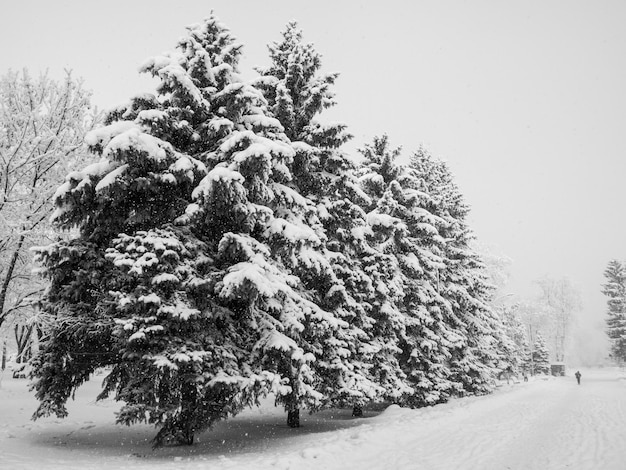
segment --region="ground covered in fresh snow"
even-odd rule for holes
[[[353,419],[349,410],[335,410],[304,417],[303,427],[293,430],[286,426],[284,413],[270,402],[259,408],[251,410],[199,436],[199,441],[193,447],[170,447],[152,451],[149,441],[156,432],[147,426],[126,427],[114,425],[115,402],[94,402],[102,377],[96,377],[81,389],[69,407],[70,416],[64,420],[49,418],[33,422],[29,419],[37,405],[24,380],[12,379],[6,371],[0,383],[0,468],[5,469],[201,469],[342,469],[411,469],[480,469],[529,469],[624,470],[626,462],[626,374],[616,369],[584,370],[581,386],[572,377],[554,378],[501,386],[494,395],[459,399],[429,409],[409,410],[393,406],[381,412],[368,411],[365,418]]]

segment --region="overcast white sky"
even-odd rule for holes
[[[151,91],[152,81],[137,74],[137,67],[150,56],[173,49],[185,26],[203,19],[213,9],[245,47],[241,72],[252,77],[251,66],[267,64],[265,44],[277,40],[287,21],[297,19],[306,37],[323,55],[324,72],[342,72],[336,90],[339,104],[326,118],[346,122],[355,138],[349,149],[361,146],[375,135],[387,133],[394,145],[402,146],[408,154],[422,144],[449,163],[472,210],[470,223],[481,242],[512,258],[510,292],[529,296],[534,280],[544,276],[567,277],[580,288],[585,303],[583,324],[594,330],[593,339],[602,342],[605,301],[600,292],[604,268],[611,258],[626,259],[626,227],[623,190],[626,166],[626,2],[620,0],[442,1],[272,1],[207,1],[111,0],[103,1],[23,0],[4,4],[0,18],[0,72],[27,67],[32,72],[48,69],[53,76],[60,76],[64,68],[72,69],[94,93],[94,102],[103,109],[125,101],[136,92]]]

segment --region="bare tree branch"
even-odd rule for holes
[[[34,80],[25,69],[22,73],[10,72],[0,78],[0,326],[9,316],[33,307],[36,301],[35,296],[41,293],[40,281],[32,272],[32,260],[28,250],[32,245],[47,241],[50,228],[48,222],[53,206],[52,196],[65,177],[69,168],[76,164],[83,164],[90,157],[84,146],[84,135],[99,122],[99,114],[90,112],[89,93],[82,88],[82,82],[74,79],[68,70],[63,81],[57,82],[43,74]]]

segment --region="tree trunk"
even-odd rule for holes
[[[2,354],[1,370],[4,371],[6,368],[7,355],[7,351],[6,338],[3,343]]]
[[[288,426],[292,428],[299,428],[300,426],[300,410],[297,408],[289,410],[288,409],[288,413],[287,422]]]
[[[179,444],[186,445],[194,445],[195,424],[196,422],[194,414],[195,405],[197,404],[197,390],[195,384],[184,382],[181,387],[181,404],[183,408],[179,421],[180,427],[179,433],[177,437]]]
[[[300,427],[299,396],[299,388],[298,373],[299,369],[295,367],[293,362],[290,362],[288,367],[291,391],[286,401],[287,406],[286,406],[288,414],[287,419],[287,423],[290,428],[298,428]]]
[[[19,257],[19,254],[25,241],[26,235],[22,234],[19,239],[16,249],[14,251],[7,267],[6,274],[0,289],[0,327],[6,318],[4,311],[9,286],[13,278],[13,273]]]
[[[24,363],[30,361],[31,353],[31,337],[34,325],[15,325],[14,329],[17,346],[17,363]]]
[[[182,445],[189,445],[189,446],[194,444],[194,431],[191,426],[192,425],[186,425],[184,430],[181,433],[178,439],[178,443]]]

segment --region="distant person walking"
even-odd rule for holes
[[[575,375],[578,385],[580,385],[581,375],[581,374],[578,370],[575,374]]]

